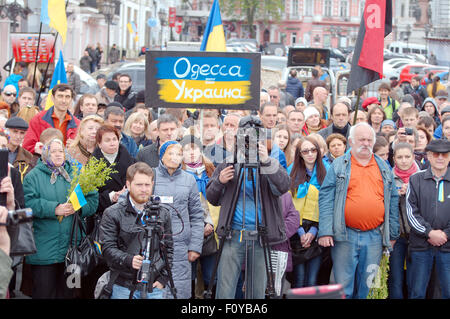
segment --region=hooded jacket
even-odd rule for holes
[[[175,286],[177,290],[177,298],[182,299],[189,299],[191,296],[191,288],[192,266],[188,259],[188,251],[193,251],[201,254],[202,250],[204,233],[204,213],[200,199],[197,183],[194,176],[182,170],[180,166],[171,176],[161,161],[155,172],[155,184],[154,194],[161,197],[164,196],[171,203],[162,205],[171,211],[173,247],[174,247],[172,273]],[[166,291],[166,298],[172,298],[170,293]]]
[[[435,112],[432,118],[433,118],[436,123],[437,126],[441,125],[441,122],[439,116],[439,111],[435,100],[433,99],[435,98],[427,97],[422,104],[420,111],[425,111],[424,107],[427,102],[428,102],[432,103],[435,109]]]
[[[298,78],[290,77],[289,75],[286,86],[286,91],[289,93],[296,99],[299,97],[303,97],[304,95],[304,90],[303,86],[301,82]]]

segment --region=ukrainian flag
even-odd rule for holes
[[[220,9],[218,0],[214,0],[204,34],[202,43],[200,49],[201,51],[205,51],[226,52],[226,44],[223,26],[221,18]]]
[[[63,42],[64,44],[66,40],[67,26],[67,21],[65,1],[63,0],[42,0],[40,22],[49,25],[49,27],[54,28],[61,36]]]
[[[52,88],[56,85],[60,83],[68,83],[66,74],[62,52],[61,50],[60,52],[59,59],[56,65],[55,69],[53,73],[52,79],[47,97],[45,110],[47,110],[54,105],[52,98]]]
[[[79,184],[77,184],[77,185],[72,193],[69,198],[69,200],[72,204],[74,208],[75,211],[79,210],[81,208],[85,205],[87,204],[87,202],[85,198],[81,188]]]

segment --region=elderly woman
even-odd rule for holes
[[[177,298],[182,299],[188,299],[191,297],[192,263],[199,257],[202,251],[204,232],[204,211],[201,204],[198,187],[196,180],[193,176],[182,169],[183,151],[182,147],[178,142],[172,141],[167,141],[159,149],[160,164],[156,169],[154,194],[158,196],[164,196],[170,206],[169,207],[172,211],[172,228],[174,249],[172,274],[175,286],[177,290]],[[166,290],[166,298],[172,298],[172,295]]]
[[[123,132],[128,135],[132,137],[136,143],[139,149],[140,149],[148,145],[152,144],[152,140],[148,138],[149,134],[149,124],[148,120],[146,116],[140,112],[136,112],[131,114],[128,118],[125,123]]]
[[[98,130],[103,124],[103,119],[96,115],[89,115],[84,118],[80,123],[76,136],[70,147],[68,148],[68,152],[71,157],[76,160],[82,165],[86,165],[95,149],[97,143],[96,140],[96,134]]]
[[[342,135],[338,133],[333,133],[327,137],[326,141],[329,152],[328,151],[327,156],[331,164],[336,158],[337,158],[345,154],[347,143],[347,142],[346,138]]]
[[[64,144],[58,139],[53,139],[45,144],[41,158],[35,167],[25,176],[23,184],[26,206],[33,210],[33,226],[37,252],[26,257],[26,263],[31,265],[33,290],[32,299],[40,299],[71,298],[71,292],[66,285],[65,268],[64,263],[69,244],[74,211],[72,204],[68,202],[68,191],[70,187],[72,170],[70,163],[65,158]],[[81,208],[81,218],[87,217],[94,214],[98,205],[98,195],[96,191],[85,195],[87,204]],[[63,217],[62,221],[58,220],[59,215]]]

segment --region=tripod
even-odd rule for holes
[[[141,299],[147,299],[147,292],[153,293],[153,289],[152,285],[155,279],[154,276],[157,271],[156,268],[155,255],[154,253],[156,249],[159,249],[161,257],[164,263],[164,268],[167,272],[169,279],[169,288],[175,300],[177,299],[175,287],[172,274],[169,263],[166,247],[163,240],[163,233],[162,222],[159,218],[159,207],[157,202],[156,206],[150,203],[150,214],[144,215],[144,220],[146,224],[145,227],[145,243],[143,247],[145,247],[144,254],[145,258],[143,261],[142,266],[137,275],[137,287],[140,291]],[[133,290],[130,294],[130,300],[134,292]]]
[[[242,185],[244,184],[243,193],[243,209],[242,218],[243,222],[241,234],[242,238],[245,242],[245,295],[245,299],[253,299],[254,275],[255,247],[256,240],[260,242],[264,253],[265,269],[268,282],[268,293],[269,297],[274,297],[275,293],[272,275],[273,271],[272,266],[270,250],[267,239],[267,230],[265,225],[261,225],[259,221],[259,205],[261,197],[260,172],[259,157],[255,164],[249,164],[247,159],[244,164],[238,164],[238,181],[237,186],[233,194],[232,199],[231,210],[227,216],[225,235],[220,241],[219,249],[215,264],[211,278],[215,278],[223,249],[226,240],[231,240],[232,236],[232,229],[231,225],[236,209]],[[255,230],[246,230],[245,226],[246,192],[245,180],[251,181],[253,190],[255,210]],[[207,290],[204,295],[206,299],[211,299],[214,280],[211,280]],[[263,221],[267,220],[263,204],[261,206],[261,214]],[[252,263],[249,262],[249,247],[252,247]]]

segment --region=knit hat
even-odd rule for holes
[[[396,129],[396,125],[395,125],[394,121],[387,119],[388,120],[384,120],[381,124],[381,129],[384,126],[389,125],[393,127],[395,129]]]
[[[181,145],[178,142],[174,141],[167,141],[160,147],[159,152],[159,157],[161,161],[166,151],[171,145],[176,145],[174,144]]]
[[[362,104],[362,108],[366,110],[368,106],[368,105],[372,104],[376,104],[381,105],[381,104],[376,97],[369,97],[364,100]]]
[[[318,115],[320,118],[320,114],[319,112],[315,107],[311,106],[309,107],[307,107],[303,112],[305,117],[305,121],[310,117],[313,115]]]
[[[297,104],[297,103],[302,102],[303,102],[303,103],[306,107],[308,104],[307,100],[303,97],[300,97],[295,100],[295,104],[294,106],[298,105]]]

